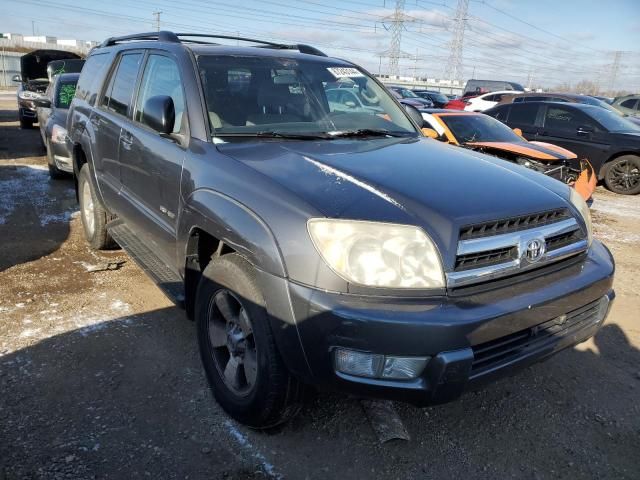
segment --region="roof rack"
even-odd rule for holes
[[[99,47],[106,47],[114,45],[121,42],[141,40],[161,41],[174,43],[191,42],[189,43],[211,44],[207,42],[194,40],[184,39],[180,38],[182,37],[223,39],[249,42],[257,44],[252,46],[260,48],[267,48],[293,50],[297,50],[301,53],[320,56],[326,56],[325,53],[314,47],[303,44],[285,44],[266,41],[251,38],[236,36],[194,33],[176,33],[169,31],[160,31],[156,32],[149,32],[116,37],[110,37],[101,43]]]

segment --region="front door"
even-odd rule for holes
[[[144,233],[156,253],[170,265],[175,267],[175,246],[177,217],[180,206],[180,183],[187,133],[183,84],[178,66],[173,57],[163,53],[150,53],[147,58],[134,108],[133,121],[122,130],[120,142],[120,159],[122,186],[122,195],[126,198],[129,211],[124,213],[128,222],[136,224],[136,229]],[[172,134],[162,135],[150,128],[145,122],[144,111],[146,100],[156,96],[168,96],[172,98],[175,111],[175,122]]]

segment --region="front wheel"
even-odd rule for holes
[[[21,115],[19,115],[19,120],[20,128],[23,129],[32,129],[33,127],[33,121],[26,118]]]
[[[90,176],[89,166],[85,163],[82,167],[78,176],[78,195],[80,207],[81,218],[86,239],[93,249],[98,250],[113,248],[115,243],[107,231],[106,226],[108,220],[110,216],[102,205],[95,192]]]
[[[623,155],[604,165],[604,180],[607,188],[616,193],[627,195],[632,195],[640,193],[640,157],[635,155]]]
[[[273,427],[286,421],[299,411],[303,395],[302,385],[291,376],[284,364],[275,343],[263,297],[256,281],[254,268],[243,258],[236,254],[229,254],[211,260],[204,271],[197,291],[195,312],[199,347],[204,369],[216,400],[231,417],[252,428],[265,429]]]

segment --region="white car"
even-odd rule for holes
[[[468,104],[464,107],[464,111],[481,112],[493,107],[502,99],[503,95],[508,94],[510,95],[517,94],[525,92],[514,90],[506,90],[504,91],[498,91],[482,94],[476,97],[471,98],[467,100]]]

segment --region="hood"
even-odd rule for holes
[[[26,54],[21,57],[21,73],[22,81],[25,83],[35,79],[48,79],[47,68],[48,63],[55,60],[74,59],[80,59],[80,56],[71,52],[59,50],[36,50]]]
[[[449,252],[456,244],[460,226],[565,207],[568,188],[555,180],[496,158],[424,138],[416,139],[391,138],[368,140],[347,139],[324,141],[267,141],[217,144],[220,151],[260,172],[294,193],[328,217],[420,225],[432,236],[443,252]]]
[[[572,152],[561,147],[542,142],[526,142],[469,142],[464,145],[475,147],[479,147],[485,150],[500,152],[508,152],[539,160],[552,161],[574,159],[578,157]]]

